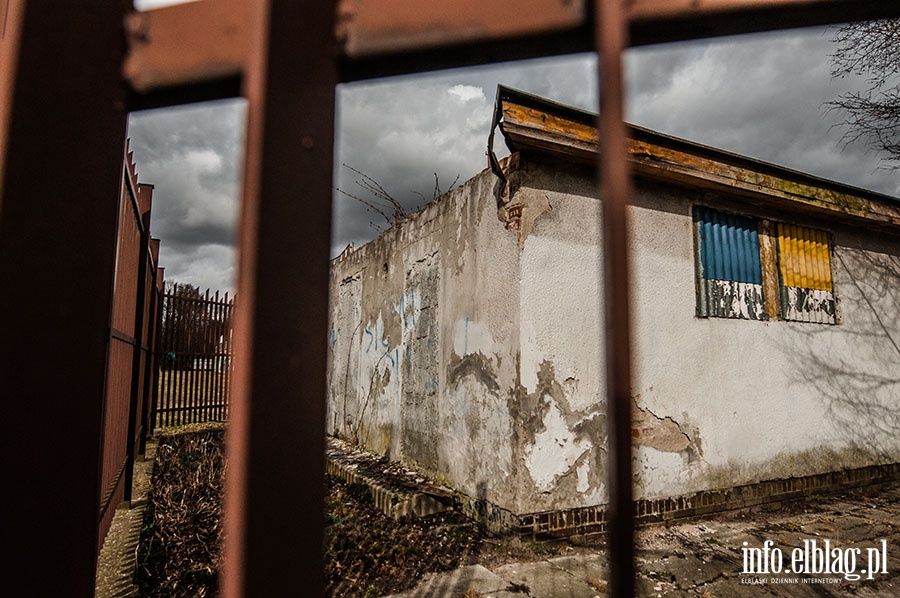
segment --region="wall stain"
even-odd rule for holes
[[[579,478],[579,469],[587,465],[587,492],[595,491],[605,485],[607,473],[606,457],[607,423],[605,412],[605,402],[600,401],[585,410],[574,410],[567,397],[576,384],[574,378],[568,378],[562,383],[557,380],[554,364],[547,360],[541,362],[537,376],[538,382],[533,393],[527,393],[521,382],[521,356],[517,354],[517,373],[516,388],[508,395],[508,407],[513,427],[514,476],[517,480],[517,491],[530,502],[538,501],[551,508],[558,504],[564,504],[583,493],[584,480]],[[556,407],[567,428],[567,444],[588,447],[566,469],[555,475],[552,489],[547,492],[540,492],[527,463],[528,454],[535,449],[541,433],[546,431],[545,420],[550,409]]]
[[[804,475],[811,475],[833,472],[848,471],[871,465],[885,465],[897,462],[900,457],[897,453],[885,454],[857,444],[852,444],[840,449],[824,446],[797,452],[784,452],[762,462],[752,463],[732,459],[726,464],[707,468],[696,486],[706,489],[725,488],[768,480],[783,479],[794,477],[800,472]]]
[[[500,390],[495,374],[491,365],[491,360],[480,352],[467,354],[461,358],[453,351],[447,369],[447,378],[449,386],[456,386],[462,378],[471,375],[482,385],[488,389],[496,396],[500,396]]]
[[[358,413],[356,426],[353,436],[354,443],[360,444],[360,428],[365,418],[365,411],[371,401],[374,404],[378,397],[382,396],[391,379],[391,368],[384,368],[381,376],[378,375],[378,368],[377,364],[370,378],[369,390],[362,406]],[[364,439],[363,445],[368,445],[368,439]]]
[[[520,251],[524,249],[525,241],[530,234],[538,218],[546,212],[552,209],[548,195],[543,192],[521,186],[526,177],[525,170],[519,167],[518,159],[509,163],[508,186],[508,194],[504,193],[499,202],[497,216],[507,230],[514,233]]]

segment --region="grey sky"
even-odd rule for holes
[[[827,29],[812,29],[643,48],[628,51],[628,121],[666,133],[861,187],[900,196],[900,175],[878,169],[878,158],[861,146],[843,147],[837,116],[825,113],[821,104],[860,84],[857,80],[831,80],[828,53],[833,51]],[[592,55],[579,55],[338,86],[335,185],[351,193],[365,196],[354,182],[359,177],[340,165],[345,163],[374,178],[410,210],[432,198],[436,172],[442,191],[458,176],[461,184],[486,166],[485,149],[496,87],[499,83],[592,111],[596,102],[596,61]],[[131,117],[130,134],[141,181],[156,185],[152,231],[162,242],[161,261],[168,279],[230,291],[234,287],[234,243],[244,111],[243,102],[235,101],[136,114]],[[332,256],[352,241],[357,247],[377,234],[369,224],[385,221],[358,202],[335,193]]]

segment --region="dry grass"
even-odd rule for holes
[[[450,570],[459,566],[491,561],[534,560],[534,553],[526,547],[485,538],[479,528],[460,513],[450,512],[410,521],[393,521],[375,507],[368,486],[345,483],[327,475],[325,484],[324,543],[325,568],[323,575],[327,595],[370,598],[411,588],[428,572]],[[222,501],[224,426],[220,424],[199,424],[168,431],[159,436],[155,468],[138,551],[137,583],[142,596],[202,597],[218,595],[222,525],[220,514]]]
[[[325,572],[326,594],[331,596],[374,597],[409,589],[419,583],[426,572],[451,570],[461,565],[473,563],[483,546],[482,532],[475,524],[458,512],[448,512],[416,520],[394,521],[383,514],[374,504],[368,487],[360,484],[347,484],[328,475],[325,520]]]
[[[220,558],[222,486],[224,471],[223,447],[224,427],[207,425],[194,427],[185,432],[163,435],[159,438],[151,490],[141,532],[136,580],[143,596],[199,597],[217,595]]]

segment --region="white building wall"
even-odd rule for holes
[[[498,213],[493,175],[485,172],[333,267],[331,364],[329,370],[329,431],[417,467],[467,493],[518,513],[601,504],[606,501],[606,423],[600,210],[589,170],[531,163],[522,169],[521,186]],[[652,498],[900,460],[897,401],[900,397],[900,246],[899,238],[763,210],[714,196],[640,181],[630,213],[633,282],[635,495]],[[833,275],[838,302],[839,325],[697,317],[692,206],[698,202],[719,209],[829,230],[834,240]],[[522,207],[520,223],[509,222],[510,205]]]

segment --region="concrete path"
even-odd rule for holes
[[[847,596],[868,597],[900,597],[900,483],[872,492],[847,494],[836,498],[820,497],[806,503],[771,507],[666,527],[650,527],[638,531],[637,596],[657,596],[714,598],[775,596],[796,597]],[[534,562],[501,564],[490,569],[481,565],[468,566],[448,573],[427,575],[419,586],[395,597],[480,597],[590,598],[606,596],[608,574],[607,559],[602,546],[591,548],[576,546],[563,548],[561,555]],[[743,558],[764,554],[769,565],[768,573],[751,573]],[[822,570],[822,558],[813,559],[813,554],[824,555],[825,540],[832,557],[828,573],[815,571]],[[780,573],[773,573],[779,555],[781,559]]]
[[[136,564],[137,548],[155,457],[156,441],[148,441],[144,460],[135,464],[133,480],[131,508],[118,508],[98,558],[95,598],[135,598],[139,596],[138,588],[133,583]]]

